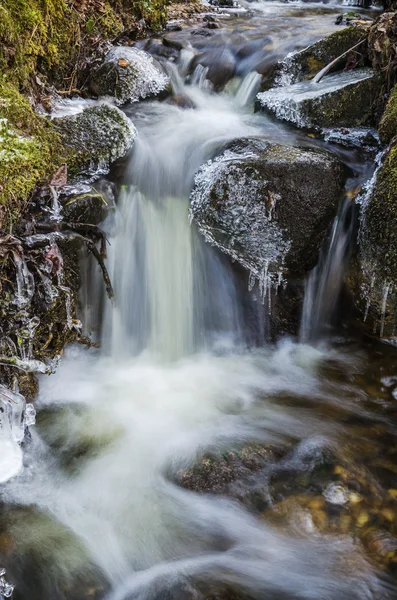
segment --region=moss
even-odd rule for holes
[[[294,57],[294,64],[301,69],[303,75],[303,79],[311,79],[324,67],[365,38],[365,33],[361,28],[354,26],[349,26],[324,38],[298,53]],[[341,63],[336,66],[343,69],[343,64],[341,59]],[[359,51],[364,52],[365,48],[363,43],[363,48]],[[344,62],[347,61],[345,56]]]
[[[384,281],[397,283],[397,145],[393,145],[383,161],[383,165],[378,173],[376,186],[368,207],[366,216],[368,240],[371,245],[373,253],[376,257],[377,267],[377,276]]]
[[[372,108],[373,102],[376,95],[377,83],[375,78],[367,78],[350,85],[342,88],[333,92],[320,97],[318,100],[308,100],[304,102],[302,108],[310,121],[314,126],[327,127],[351,127],[368,125],[372,124],[373,119]]]
[[[48,120],[40,116],[33,111],[27,100],[12,83],[3,78],[0,82],[0,137],[2,141],[0,153],[0,229],[11,229],[19,215],[36,184],[52,174],[65,158],[59,136]]]
[[[396,134],[397,136],[397,86],[395,86],[392,91],[388,100],[387,105],[380,122],[379,127],[379,134],[381,141],[385,143],[389,143]]]

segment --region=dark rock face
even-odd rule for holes
[[[166,89],[169,81],[158,63],[148,54],[144,51],[129,47],[118,46],[113,48],[106,56],[103,64],[91,75],[90,88],[97,96],[113,96],[118,104],[123,104],[129,101],[135,101],[157,95]]]
[[[136,136],[136,129],[132,123],[120,109],[104,104],[91,107],[76,115],[53,119],[54,126],[61,135],[64,144],[70,153],[69,170],[72,177],[78,175],[92,177],[108,173],[111,163],[125,155],[131,147]]]
[[[202,166],[195,179],[195,186],[191,195],[191,215],[206,238],[245,267],[257,278],[265,277],[276,285],[284,272],[299,277],[315,265],[324,234],[335,212],[340,196],[344,179],[343,168],[337,159],[328,153],[270,144],[256,140],[242,140],[232,144],[218,157]]]

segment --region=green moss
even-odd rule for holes
[[[360,28],[356,26],[350,26],[337,31],[315,43],[295,55],[294,60],[295,64],[303,71],[304,78],[311,79],[324,67],[365,38],[365,32]],[[344,67],[341,59],[341,64],[336,65],[339,68]],[[364,53],[364,44],[360,51]],[[346,63],[346,56],[344,60]]]
[[[49,121],[34,112],[26,99],[13,84],[8,82],[3,78],[0,82],[0,137],[2,142],[0,152],[0,229],[11,229],[36,184],[52,174],[64,159],[64,154],[59,137]]]
[[[367,217],[368,237],[372,252],[376,258],[377,266],[377,275],[381,280],[393,282],[397,282],[397,145],[393,145],[383,161],[383,165],[378,173],[376,186],[367,210]]]
[[[389,143],[396,134],[397,136],[397,86],[395,86],[392,91],[388,100],[386,108],[382,116],[379,126],[379,134],[381,141],[385,143]]]

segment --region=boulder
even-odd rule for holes
[[[111,163],[125,155],[131,147],[136,136],[136,129],[128,117],[118,108],[105,104],[101,104],[84,110],[76,115],[54,118],[52,122],[55,128],[60,134],[64,145],[68,153],[68,162],[69,174],[72,180],[79,176],[94,178],[100,175],[106,174],[109,170]]]
[[[129,101],[133,102],[157,95],[167,89],[169,79],[164,73],[159,64],[148,54],[142,50],[130,47],[118,46],[112,48],[105,58],[101,66],[91,75],[90,88],[97,96],[111,96],[115,98],[117,104],[121,105]]]
[[[249,270],[252,277],[267,285],[279,284],[285,272],[292,276],[301,276],[315,265],[324,234],[336,210],[343,186],[344,172],[339,160],[327,152],[270,144],[260,140],[247,139],[232,143],[216,158],[205,163],[196,175],[194,188],[191,194],[191,215],[208,241],[219,248]]]
[[[291,122],[300,127],[354,127],[372,124],[372,101],[376,93],[376,79],[371,68],[361,68],[325,76],[319,83],[307,81],[280,87],[276,87],[258,94],[259,107],[273,113],[277,118]]]
[[[366,32],[362,27],[354,26],[349,26],[333,33],[302,50],[288,54],[284,59],[278,62],[270,78],[264,81],[263,89],[267,89],[275,85],[290,85],[299,82],[311,79],[323,68],[346,52],[355,45],[365,40]],[[354,54],[354,60],[363,64],[366,58],[367,48],[364,42],[357,50],[360,54]],[[346,55],[335,65],[335,69],[340,69],[344,68],[351,56]]]

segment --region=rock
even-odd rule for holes
[[[393,143],[384,156],[379,169],[368,186],[366,191],[359,197],[360,211],[359,251],[356,263],[352,265],[350,276],[350,286],[354,294],[356,305],[364,316],[372,330],[382,336],[393,335],[395,320],[397,316],[397,161],[397,144]]]
[[[65,221],[72,222],[77,222],[93,224],[99,224],[105,217],[109,209],[114,207],[114,193],[112,184],[105,179],[103,179],[95,182],[95,187],[83,183],[75,186],[67,186],[60,192],[59,199],[63,208],[62,213]]]
[[[192,73],[198,65],[208,69],[206,77],[214,86],[215,90],[221,90],[235,74],[236,68],[236,61],[233,54],[229,48],[224,47],[220,49],[215,49],[204,52],[194,57],[190,63],[189,70]]]
[[[334,60],[361,41],[365,39],[366,31],[360,27],[354,26],[350,26],[334,33],[320,40],[300,51],[290,53],[281,61],[277,64],[271,77],[264,82],[264,89],[277,85],[287,85],[311,79],[322,69]],[[335,69],[343,69],[347,62],[349,56],[345,56],[335,67]],[[366,46],[364,42],[357,50],[363,57],[366,57]]]
[[[189,97],[182,94],[175,94],[169,101],[169,103],[178,106],[179,108],[188,109],[195,108],[195,104],[194,103]]]
[[[241,140],[230,145],[221,155],[202,166],[195,178],[195,184],[191,196],[191,214],[206,239],[234,258],[260,280],[265,276],[273,284],[277,284],[286,270],[292,275],[301,275],[314,266],[325,231],[333,216],[340,197],[344,178],[342,166],[337,159],[328,153],[266,143],[258,140]]]
[[[388,100],[386,107],[381,119],[378,130],[379,134],[380,140],[385,143],[390,143],[393,138],[397,135],[397,86],[395,86],[392,91]]]
[[[300,127],[351,127],[369,125],[372,121],[372,113],[371,108],[373,98],[376,94],[376,83],[373,71],[367,67],[325,76],[319,83],[307,82],[301,82],[290,85],[274,88],[265,92],[259,93],[257,97],[261,108],[273,113],[277,118],[291,122]]]
[[[159,64],[149,55],[145,52],[135,48],[118,46],[112,48],[106,56],[102,65],[91,75],[90,88],[97,96],[112,96],[116,98],[116,103],[120,105],[129,101],[133,102],[138,100],[157,95],[167,88],[169,80],[162,70]]]
[[[70,175],[72,179],[82,175],[90,178],[107,173],[112,162],[126,154],[131,147],[136,136],[136,130],[133,124],[123,112],[117,108],[105,104],[101,104],[84,110],[76,115],[53,119],[53,124],[55,128],[61,135],[62,140],[69,154],[68,166]]]
[[[169,36],[163,36],[162,41],[163,45],[164,45],[178,51],[178,52],[182,50],[183,49],[185,45],[182,41],[177,39],[177,38]]]

